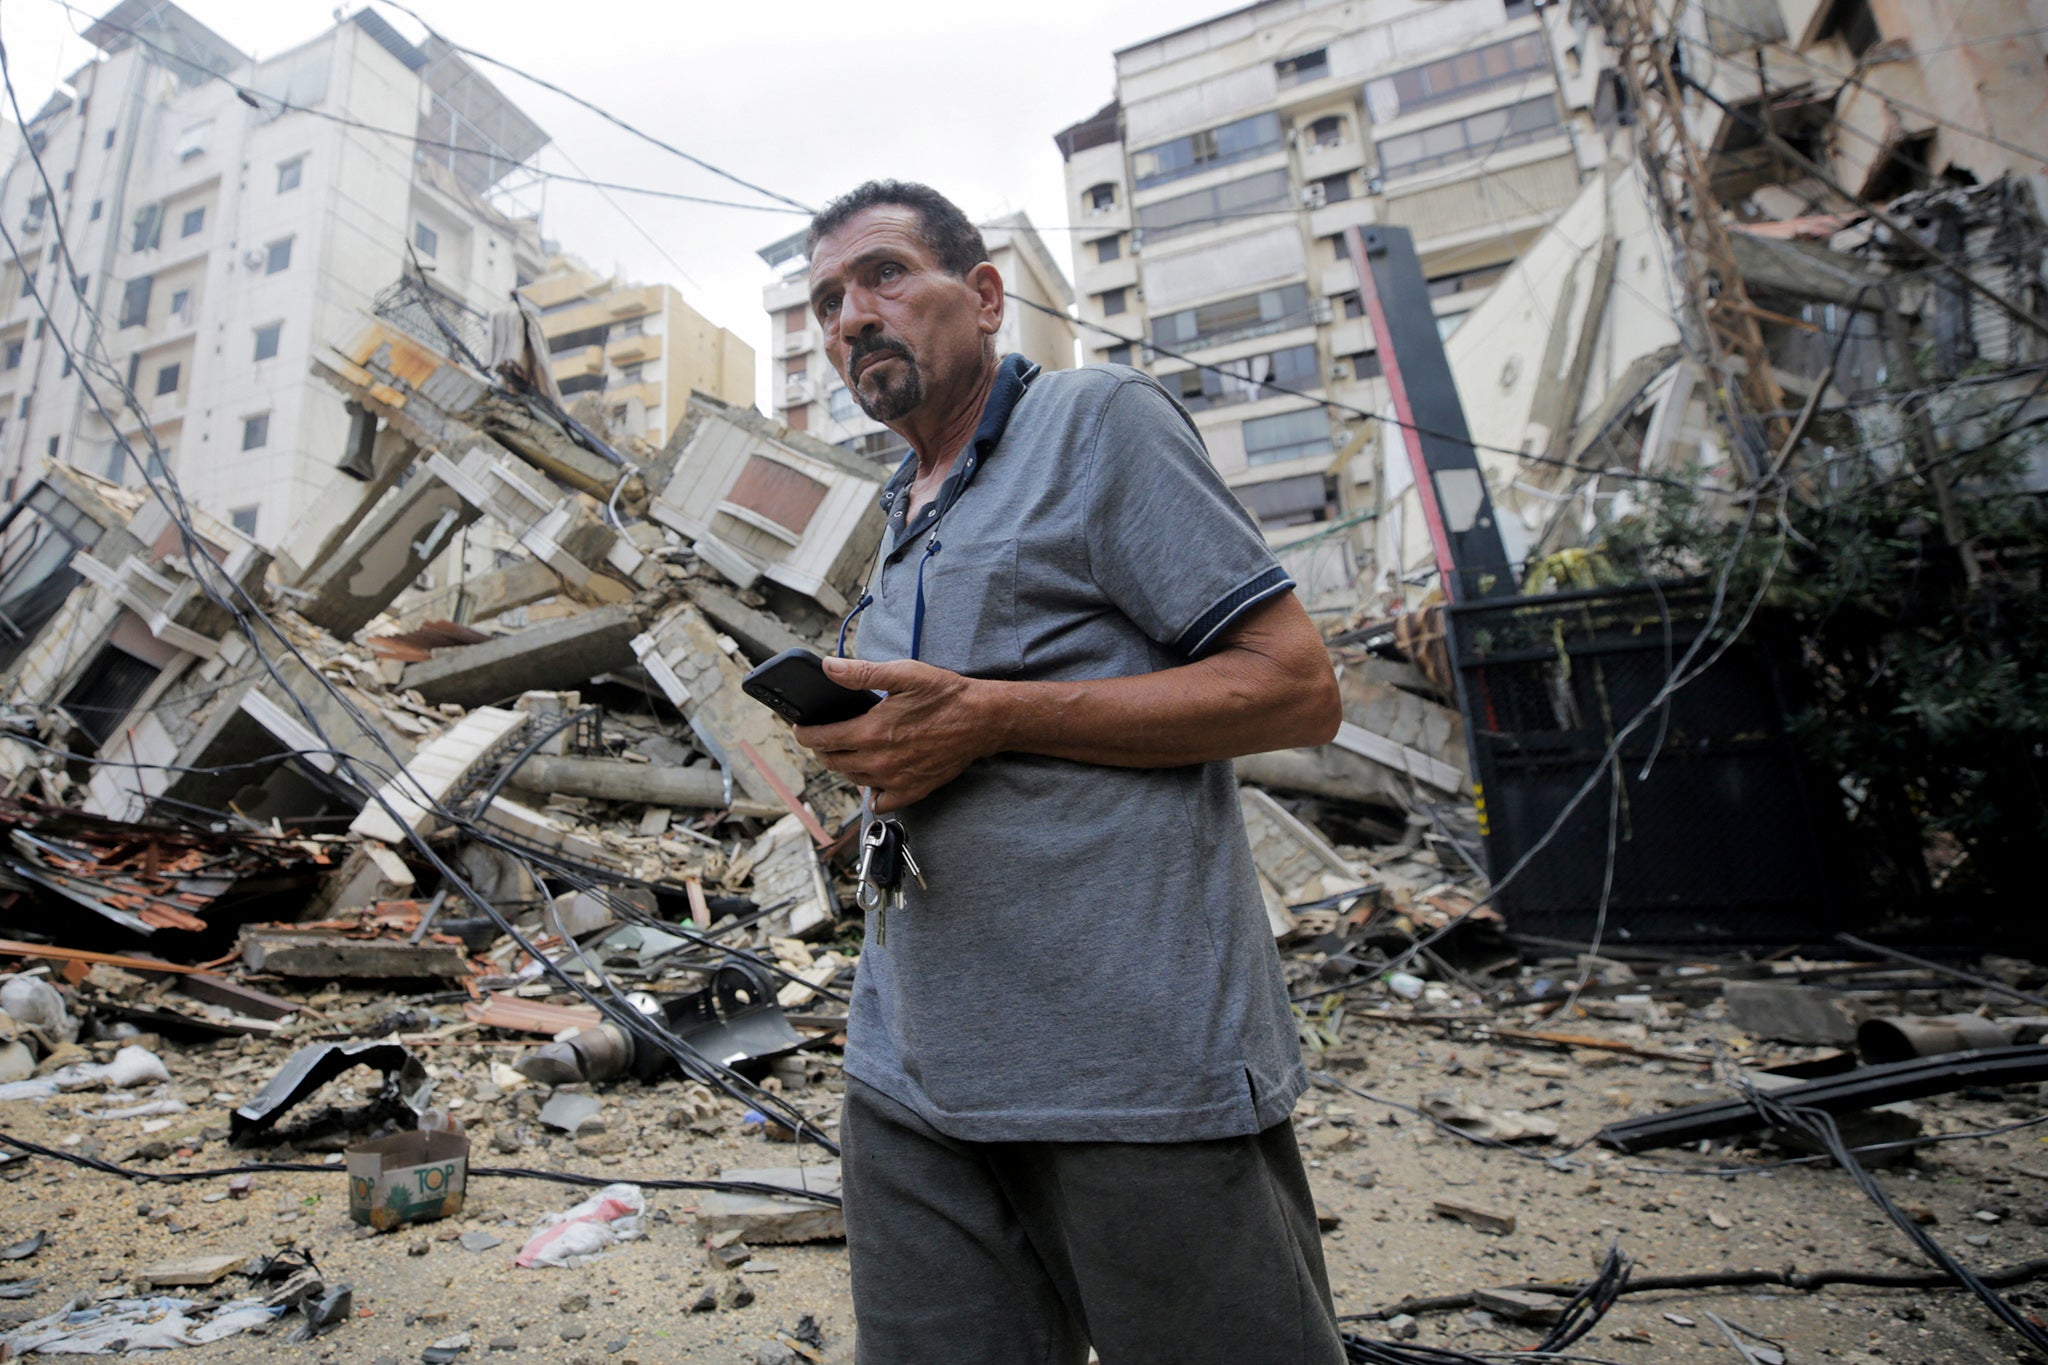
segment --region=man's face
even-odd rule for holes
[[[946,271],[922,238],[919,212],[907,206],[882,205],[862,210],[817,244],[812,256],[811,303],[825,334],[827,355],[863,411],[873,420],[892,424],[914,413],[933,393],[944,393],[978,369],[986,333],[980,323],[984,299],[971,283]]]

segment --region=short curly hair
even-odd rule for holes
[[[948,272],[963,279],[975,266],[990,259],[980,230],[951,200],[924,184],[885,179],[868,181],[827,203],[812,219],[805,238],[805,255],[814,255],[817,244],[857,214],[872,207],[891,205],[912,208],[919,216],[922,240]]]

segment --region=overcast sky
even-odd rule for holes
[[[905,0],[892,4],[732,0],[666,5],[644,0],[408,0],[444,37],[550,80],[633,124],[734,174],[811,205],[874,175],[918,179],[938,187],[978,218],[1025,208],[1071,278],[1071,252],[1055,131],[1096,111],[1113,93],[1113,50],[1226,10],[1220,0],[1042,0],[1025,6]],[[540,203],[544,233],[597,267],[675,285],[693,305],[755,347],[760,394],[766,396],[768,326],[760,291],[773,276],[753,252],[802,225],[800,216],[680,204],[553,182]],[[768,201],[662,151],[517,76],[486,67],[491,79],[554,138],[535,164],[608,181],[752,202]],[[11,0],[0,14],[0,32],[27,113],[94,53],[76,34],[112,0],[69,12],[54,0]],[[177,0],[185,9],[240,48],[262,58],[305,42],[334,22],[332,7],[290,0]],[[413,19],[380,4],[379,11],[409,37],[423,36]]]

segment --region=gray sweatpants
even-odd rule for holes
[[[1309,1186],[1289,1122],[1247,1137],[1184,1143],[967,1143],[948,1138],[891,1098],[849,1077],[842,1120],[843,1186],[857,1332],[857,1365],[1083,1365],[1091,1343],[1105,1365],[1337,1365],[1343,1360]]]

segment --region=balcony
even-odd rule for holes
[[[553,374],[558,382],[573,378],[600,376],[604,373],[604,351],[602,347],[592,345],[555,355],[552,359]]]
[[[775,340],[774,356],[783,357],[805,353],[817,348],[820,343],[820,336],[816,331],[807,327],[799,332],[788,332],[778,335]]]
[[[817,395],[815,382],[807,376],[799,376],[788,379],[785,383],[779,406],[786,408],[800,406],[813,401]]]
[[[615,365],[628,365],[658,358],[661,354],[661,336],[644,334],[610,340],[606,350],[607,358]]]
[[[635,288],[617,291],[604,300],[605,309],[612,318],[623,318],[647,314],[659,310],[659,297],[656,286],[642,286]]]

